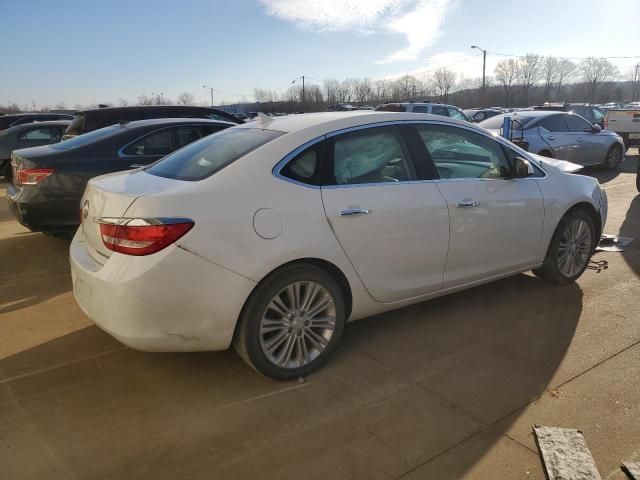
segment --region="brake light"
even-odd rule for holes
[[[121,219],[114,223],[107,223],[98,219],[102,239],[104,244],[108,249],[119,253],[136,256],[142,256],[155,253],[167,247],[183,236],[194,226],[194,221],[187,219]]]
[[[16,168],[15,175],[15,184],[18,186],[31,185],[35,185],[37,184],[54,173],[54,169],[34,169]]]

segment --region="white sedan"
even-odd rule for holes
[[[81,202],[82,224],[71,244],[70,253],[75,297],[84,311],[103,329],[133,348],[149,351],[225,350],[233,343],[241,357],[261,373],[281,380],[309,374],[326,360],[338,344],[346,322],[418,302],[528,270],[553,283],[566,284],[578,278],[587,267],[606,220],[607,199],[596,179],[571,174],[576,165],[533,156],[478,126],[445,117],[417,114],[358,111],[312,114],[260,119],[204,138],[143,169],[107,175],[90,180]]]

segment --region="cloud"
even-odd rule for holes
[[[278,0],[258,0],[264,7],[269,15],[294,24],[302,28],[319,31],[351,31],[369,33],[390,32],[404,35],[408,42],[407,47],[394,52],[375,63],[388,63],[415,60],[423,49],[433,44],[439,36],[447,13],[455,6],[456,0]]]

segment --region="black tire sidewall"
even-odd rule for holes
[[[591,237],[592,241],[591,250],[592,255],[597,244],[595,224],[591,215],[583,210],[576,210],[564,216],[560,222],[555,232],[550,245],[547,257],[545,260],[545,267],[549,269],[557,283],[569,283],[573,282],[581,276],[587,268],[589,261],[587,261],[581,270],[569,278],[560,271],[558,261],[558,255],[559,245],[562,235],[570,223],[577,219],[585,220],[591,230]]]
[[[241,333],[243,337],[238,339],[243,345],[253,367],[259,372],[269,377],[284,380],[293,379],[307,375],[321,366],[336,348],[341,339],[346,321],[346,312],[344,296],[337,281],[326,271],[314,265],[296,265],[285,268],[269,277],[254,290],[243,311],[240,320],[242,324]],[[333,334],[325,350],[316,358],[308,364],[295,369],[285,369],[277,366],[267,359],[260,344],[259,328],[263,312],[267,305],[276,294],[287,285],[298,281],[314,281],[327,289],[333,298],[336,310],[336,321]]]
[[[610,148],[607,152],[603,165],[606,169],[613,170],[614,170],[619,167],[622,162],[622,158],[624,154],[624,149],[619,146],[621,145],[615,144],[610,147]],[[609,158],[610,154],[615,150],[618,150],[620,154],[620,158],[618,162],[614,165],[610,165],[609,162]]]

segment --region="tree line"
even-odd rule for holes
[[[506,58],[497,63],[492,73],[485,80],[485,89],[482,88],[482,78],[467,78],[444,67],[428,73],[389,79],[350,78],[340,81],[330,77],[319,83],[307,83],[304,88],[299,82],[284,89],[274,90],[254,88],[254,102],[237,102],[247,110],[278,112],[322,111],[331,105],[341,103],[373,106],[388,102],[413,101],[438,101],[455,104],[463,108],[495,106],[512,107],[524,107],[549,101],[604,103],[611,101],[636,101],[640,96],[640,63],[636,65],[629,74],[622,74],[616,65],[604,58],[589,57],[577,62],[564,58],[544,56],[531,53],[517,58]],[[160,94],[140,95],[136,104],[143,105],[161,105],[165,104],[194,105],[198,103],[193,93],[185,92],[172,99]],[[15,104],[0,111],[20,111]],[[118,105],[125,106],[131,104],[125,99],[119,99]],[[54,109],[65,109],[63,102]]]

